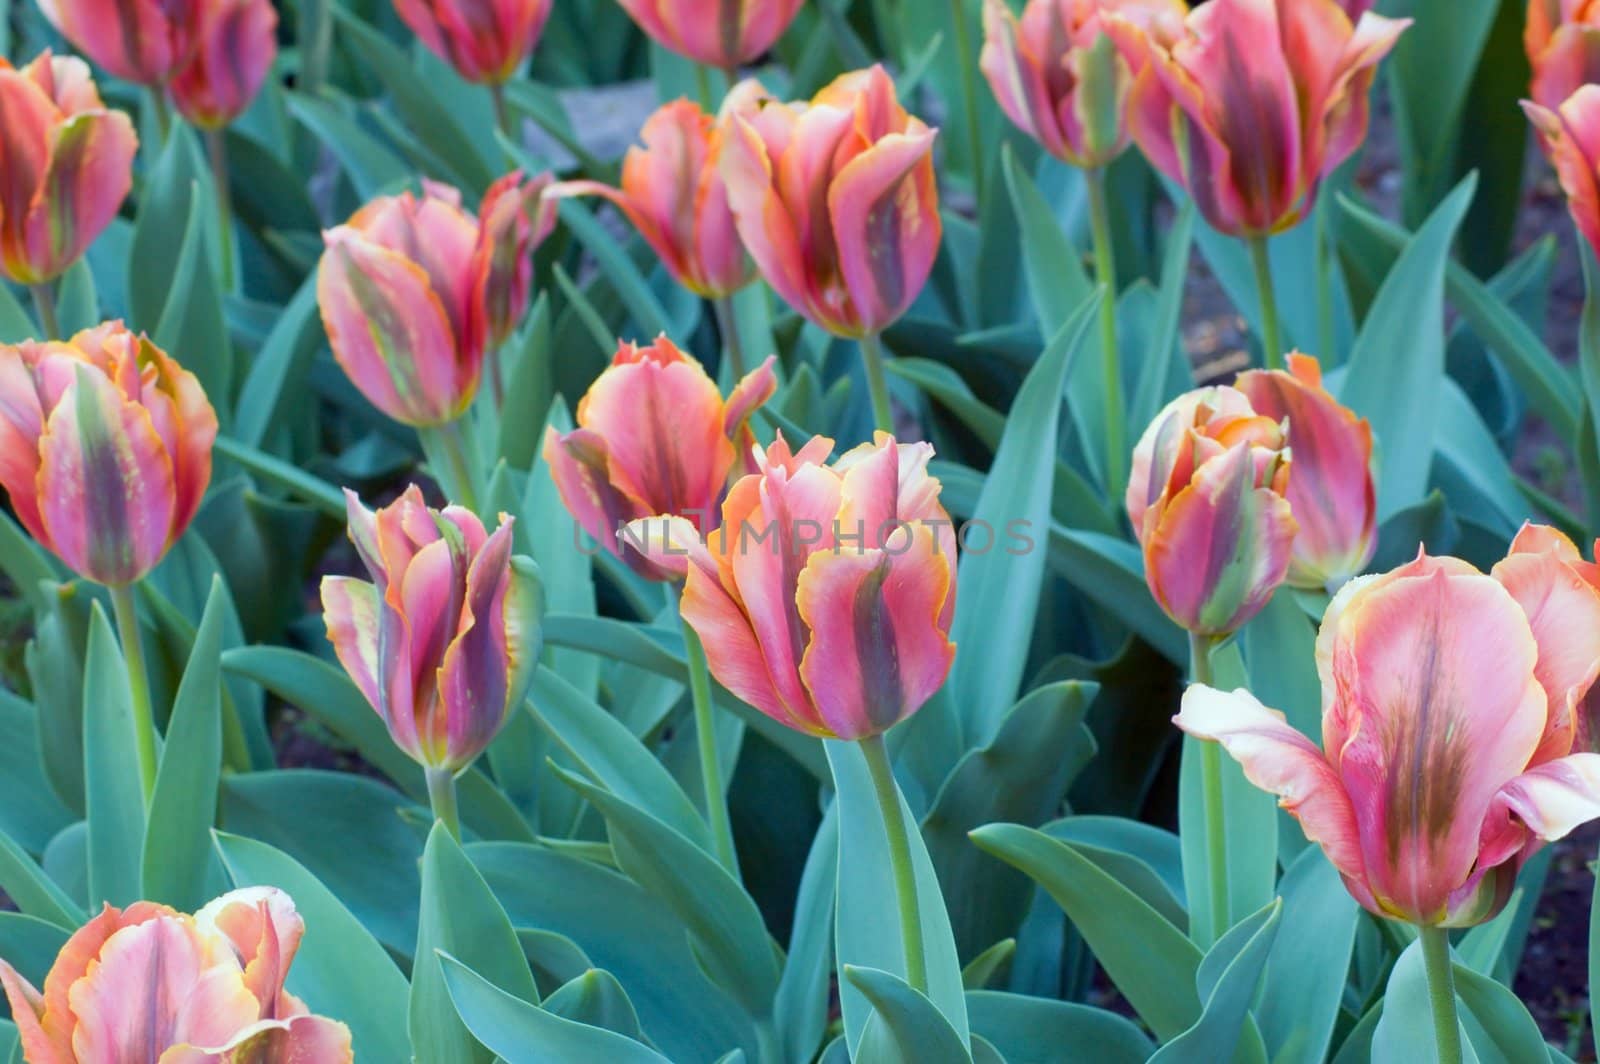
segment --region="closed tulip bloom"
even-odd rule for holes
[[[1258,237],[1292,227],[1311,209],[1320,181],[1353,153],[1365,137],[1369,114],[1368,93],[1379,62],[1409,23],[1366,13],[1355,24],[1335,0],[1213,0],[1192,11],[1180,33],[1165,37],[1161,26],[1146,28],[1112,10],[1106,26],[1131,65],[1142,70],[1129,98],[1133,136],[1154,167],[1187,189],[1212,227],[1235,236]]]
[[[1584,85],[1554,110],[1532,101],[1522,101],[1523,108],[1538,133],[1545,153],[1556,170],[1574,223],[1593,248],[1600,252],[1600,85]]]
[[[54,280],[76,261],[116,215],[132,184],[132,163],[139,143],[127,115],[105,108],[86,65],[76,58],[56,57],[46,51],[19,70],[0,56],[0,273],[16,283],[34,285]]]
[[[719,163],[724,128],[691,101],[679,100],[662,106],[646,120],[640,134],[644,146],[630,148],[623,162],[620,190],[595,181],[572,181],[557,187],[560,194],[599,195],[609,199],[625,214],[677,282],[703,298],[718,299],[733,294],[754,279],[755,271],[739,239]]]
[[[638,26],[663,47],[697,62],[725,70],[749,63],[770,49],[794,19],[804,0],[661,0],[617,0]]]
[[[0,345],[0,478],[21,524],[77,574],[109,586],[127,586],[147,574],[185,531],[199,507],[210,478],[217,418],[197,379],[150,342],[115,321],[80,333],[67,342],[27,342],[14,346]]]
[[[1600,81],[1600,0],[1529,0],[1524,35],[1525,48],[1532,71],[1530,94],[1537,103],[1549,109],[1555,109],[1583,85]]]
[[[553,6],[553,0],[393,0],[398,15],[427,48],[452,66],[462,78],[475,83],[498,85],[508,81],[537,46]]]
[[[1265,606],[1288,572],[1296,524],[1286,492],[1290,481],[1290,457],[1282,424],[1255,411],[1244,393],[1229,387],[1208,387],[1189,392],[1170,403],[1148,427],[1134,450],[1126,503],[1130,521],[1143,550],[1146,580],[1153,596],[1175,623],[1196,635],[1219,636],[1234,632]]]
[[[1104,31],[1102,11],[1114,10],[1143,24],[1162,22],[1170,35],[1179,32],[1187,9],[1182,0],[1029,0],[1018,19],[1004,0],[986,0],[984,8],[985,44],[979,61],[999,104],[1010,120],[1057,158],[1084,169],[1103,166],[1115,159],[1127,146],[1126,101],[1135,74]]]
[[[1376,550],[1376,496],[1372,465],[1373,438],[1369,423],[1339,403],[1322,387],[1320,365],[1314,357],[1291,352],[1287,371],[1250,371],[1240,375],[1234,387],[1245,395],[1256,413],[1287,426],[1287,442],[1293,454],[1293,473],[1286,492],[1298,529],[1293,545],[1287,582],[1296,587],[1335,590],[1364,569]]]
[[[0,975],[27,1064],[97,1064],[132,1060],[169,1064],[349,1064],[353,1059],[350,1031],[340,1022],[309,1014],[305,1004],[282,988],[305,929],[289,896],[272,888],[245,888],[220,897],[192,916],[149,902],[138,902],[121,911],[109,905],[68,939],[47,976],[42,994],[0,959]]]
[[[577,430],[563,435],[548,429],[543,454],[565,505],[586,533],[648,579],[665,580],[679,576],[654,564],[617,535],[627,522],[657,515],[673,515],[690,521],[703,536],[713,529],[736,462],[755,444],[747,420],[776,390],[772,357],[740,381],[726,401],[700,363],[663,336],[650,346],[621,343],[611,366],[595,381],[576,409]]]
[[[1600,754],[1571,752],[1571,719],[1564,708],[1582,701],[1600,671],[1600,598],[1551,554],[1527,554],[1487,577],[1462,560],[1424,556],[1389,573],[1353,580],[1335,597],[1326,614],[1315,650],[1323,695],[1322,749],[1244,691],[1227,694],[1197,685],[1186,693],[1177,724],[1192,735],[1221,742],[1254,784],[1276,794],[1339,871],[1351,893],[1369,912],[1426,926],[1469,926],[1489,920],[1505,907],[1520,867],[1541,845],[1600,815]]]
[[[879,332],[902,316],[923,288],[937,255],[942,230],[932,158],[936,131],[908,114],[897,101],[893,83],[881,66],[841,76],[806,105],[761,101],[759,85],[744,83],[730,106],[720,165],[739,234],[768,284],[800,314],[838,336],[856,337]]]
[[[956,650],[948,637],[955,604],[956,541],[949,518],[939,501],[940,483],[925,471],[934,451],[927,443],[901,444],[881,431],[873,444],[864,444],[825,466],[834,442],[817,436],[795,453],[781,437],[756,455],[757,471],[738,480],[723,505],[721,526],[704,541],[691,523],[680,518],[649,518],[634,523],[627,533],[657,564],[686,576],[680,612],[704,645],[711,671],[731,692],[779,722],[812,736],[857,740],[880,734],[918,710],[944,683]]]
[[[117,77],[146,86],[157,86],[167,82],[191,54],[193,29],[207,0],[39,0],[40,10],[71,44],[104,70]]]
[[[192,32],[192,52],[173,77],[169,89],[178,111],[198,127],[215,130],[229,124],[251,106],[274,62],[277,50],[276,33],[278,18],[271,0],[205,0],[199,3]]]
[[[555,225],[555,204],[545,195],[555,182],[548,172],[529,179],[518,169],[496,180],[486,192],[480,210],[480,227],[473,258],[474,309],[482,321],[483,341],[489,349],[499,348],[511,336],[525,315],[531,298],[534,250],[548,237]]]
[[[425,768],[457,775],[486,748],[525,696],[541,651],[542,592],[532,562],[512,556],[512,519],[506,516],[491,535],[473,513],[455,505],[438,511],[427,507],[414,484],[397,501],[373,514],[348,489],[349,534],[372,580],[325,576],[320,589],[328,636],[342,665],[385,723],[397,746]]]
[[[1584,559],[1578,547],[1565,534],[1551,527],[1526,523],[1511,542],[1507,557],[1495,566],[1494,574],[1515,591],[1520,582],[1525,584],[1532,578],[1526,574],[1543,575],[1555,562],[1563,569],[1566,592],[1577,602],[1587,601],[1583,588],[1600,597],[1600,565]],[[1570,703],[1562,702],[1551,704],[1551,718],[1559,718],[1555,731],[1571,731],[1571,747],[1577,751],[1600,752],[1600,686],[1595,686]],[[1582,613],[1568,614],[1565,619],[1575,622],[1587,618],[1589,612],[1586,608]],[[1541,668],[1549,663],[1541,658]],[[1549,578],[1560,581],[1562,575]]]

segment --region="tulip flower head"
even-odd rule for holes
[[[475,515],[462,508],[429,509],[414,484],[395,502],[373,514],[348,489],[349,534],[372,580],[330,576],[322,581],[321,594],[328,636],[342,665],[383,720],[397,746],[426,769],[459,774],[486,748],[526,695],[541,649],[542,591],[532,562],[512,556],[512,519],[506,516],[491,535]]]
[[[128,116],[104,107],[87,66],[78,58],[54,57],[47,51],[19,70],[0,56],[0,222],[0,274],[20,284],[33,285],[54,280],[76,261],[115,217],[130,188],[138,141]]]
[[[507,82],[537,46],[554,5],[552,0],[394,0],[395,11],[427,49],[450,64],[464,80],[495,86]]]
[[[1292,227],[1311,209],[1321,180],[1351,155],[1365,137],[1369,114],[1368,93],[1378,64],[1410,22],[1364,13],[1355,24],[1335,0],[1213,0],[1193,10],[1179,33],[1168,37],[1160,24],[1148,28],[1112,9],[1105,16],[1107,28],[1138,76],[1128,104],[1133,136],[1151,163],[1166,176],[1184,185],[1209,223],[1221,232],[1244,237],[1264,236]]]
[[[641,519],[627,533],[658,565],[686,576],[680,612],[704,644],[711,671],[730,691],[777,721],[807,734],[853,741],[882,733],[920,708],[943,685],[956,651],[948,637],[955,604],[956,543],[952,525],[939,500],[940,483],[925,471],[934,451],[927,443],[901,444],[881,431],[873,444],[864,444],[825,466],[833,441],[817,436],[795,453],[781,437],[755,454],[757,470],[735,483],[722,507],[722,525],[704,540],[690,521],[669,517]]]
[[[1582,86],[1600,81],[1600,0],[1529,0],[1524,33],[1524,45],[1532,70],[1530,94],[1534,101],[1553,111]]]
[[[750,63],[770,49],[792,22],[805,0],[663,0],[617,0],[641,30],[665,48],[701,64],[726,70]]]
[[[1256,785],[1276,794],[1341,874],[1352,895],[1372,913],[1425,926],[1470,926],[1493,918],[1510,898],[1518,869],[1541,845],[1600,815],[1600,754],[1571,752],[1574,731],[1568,708],[1583,701],[1600,671],[1600,598],[1552,552],[1514,555],[1487,577],[1462,560],[1424,556],[1387,574],[1351,580],[1329,605],[1315,649],[1323,695],[1322,749],[1244,691],[1227,694],[1202,686],[1189,688],[1176,724],[1191,735],[1220,742]]]
[[[349,1029],[342,1023],[310,1014],[304,1003],[284,990],[284,983],[306,927],[289,896],[274,888],[256,886],[223,895],[192,916],[149,902],[138,902],[121,911],[109,905],[69,938],[47,976],[42,994],[0,959],[0,974],[25,1059],[31,1064],[157,1060],[164,1064],[346,1064],[354,1059]]]
[[[739,234],[766,281],[799,313],[836,336],[857,337],[879,332],[902,316],[920,292],[936,259],[942,231],[931,151],[937,132],[906,112],[896,98],[893,82],[880,66],[840,76],[807,104],[784,104],[762,99],[760,86],[750,81],[738,86],[728,117],[720,165]]]
[[[1551,614],[1551,618],[1561,618],[1567,623],[1586,623],[1592,612],[1585,604],[1588,599],[1582,589],[1600,597],[1600,565],[1584,559],[1577,546],[1565,534],[1551,527],[1526,523],[1513,539],[1507,557],[1495,566],[1494,574],[1510,587],[1516,588],[1518,577],[1526,584],[1536,576],[1564,585],[1564,593],[1581,606],[1566,614]],[[1565,720],[1570,717],[1571,745],[1575,751],[1600,752],[1600,686],[1591,687],[1581,699],[1550,705],[1551,717],[1562,717],[1555,730],[1562,732],[1569,730]],[[1541,658],[1541,669],[1550,664]],[[1552,570],[1552,563],[1559,564],[1560,570]]]
[[[218,129],[231,123],[253,103],[275,60],[278,17],[271,0],[201,0],[193,17],[191,54],[173,76],[169,88],[178,112],[201,129]]]
[[[146,86],[164,85],[189,57],[193,49],[193,30],[203,17],[202,8],[213,0],[39,0],[39,9],[70,43],[97,65],[114,76]]]
[[[1234,632],[1264,607],[1288,572],[1296,524],[1286,492],[1290,481],[1290,457],[1282,424],[1255,411],[1245,394],[1227,386],[1193,390],[1170,403],[1146,430],[1134,450],[1126,504],[1133,529],[1143,549],[1146,579],[1153,596],[1175,623],[1196,635],[1219,636]]]
[[[687,519],[703,535],[712,531],[736,461],[751,452],[754,440],[747,423],[752,413],[772,395],[776,386],[772,357],[740,381],[726,401],[699,363],[663,336],[650,346],[621,343],[611,366],[597,379],[576,408],[577,429],[565,435],[548,429],[543,454],[565,505],[586,532],[648,579],[667,580],[682,575],[659,567],[617,535],[628,522],[660,514]]]
[[[1522,107],[1537,131],[1544,151],[1556,170],[1574,223],[1596,252],[1600,254],[1600,85],[1584,85],[1555,109],[1524,99]]]
[[[1298,527],[1293,543],[1287,582],[1294,587],[1336,589],[1367,566],[1377,548],[1376,495],[1372,466],[1373,439],[1370,424],[1339,403],[1322,387],[1320,365],[1314,357],[1291,352],[1287,370],[1270,371],[1254,370],[1241,374],[1235,385],[1258,414],[1287,425],[1287,442],[1293,453],[1293,474],[1285,491]]]
[[[211,448],[218,429],[217,418],[197,379],[144,337],[114,321],[80,333],[67,342],[27,342],[14,346],[0,345],[0,480],[22,525],[78,575],[112,587],[129,585],[149,573],[187,528],[201,502],[211,475]]]
[[[1000,105],[1010,120],[1057,158],[1084,169],[1103,166],[1114,160],[1127,146],[1126,100],[1137,71],[1120,55],[1104,29],[1102,11],[1114,10],[1144,25],[1163,22],[1167,37],[1179,33],[1187,9],[1182,0],[1028,0],[1019,20],[1004,0],[986,0],[984,8],[985,44],[979,62]]]
[[[735,293],[754,279],[755,271],[739,239],[719,164],[725,128],[687,99],[663,105],[646,120],[640,134],[644,147],[632,147],[624,158],[620,190],[595,181],[565,182],[552,191],[558,195],[601,195],[615,204],[628,218],[677,282],[704,299],[719,299]]]

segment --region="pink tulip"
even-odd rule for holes
[[[187,528],[202,500],[211,474],[211,448],[218,429],[216,416],[197,379],[147,340],[114,321],[77,334],[69,341],[0,346],[0,480],[22,525],[80,576],[114,587],[132,584],[150,571]]]
[[[146,86],[165,85],[193,50],[192,29],[202,17],[201,8],[211,0],[39,0],[40,10],[68,41],[102,69],[117,77]]]
[[[175,106],[184,117],[203,129],[218,129],[231,123],[251,105],[261,88],[276,58],[277,14],[270,0],[201,0],[191,32],[193,51],[171,79],[170,90]]]
[[[699,0],[617,0],[642,30],[665,48],[702,64],[728,70],[751,62],[770,49],[788,27],[803,4],[803,0]]]
[[[768,284],[799,313],[838,336],[857,337],[879,332],[902,316],[922,289],[936,258],[942,233],[932,155],[936,131],[906,113],[896,98],[893,83],[881,66],[843,75],[805,105],[762,100],[760,86],[750,81],[734,89],[720,164],[739,234]]]
[[[1181,32],[1167,37],[1161,27],[1146,28],[1114,11],[1106,15],[1107,28],[1132,67],[1142,70],[1129,101],[1133,136],[1154,167],[1187,189],[1212,227],[1232,235],[1256,238],[1294,226],[1311,209],[1320,181],[1351,155],[1364,139],[1368,121],[1368,93],[1379,62],[1409,23],[1365,13],[1355,25],[1335,0],[1212,0],[1192,12]]]
[[[546,196],[554,181],[548,172],[527,180],[519,169],[496,180],[486,192],[481,207],[479,232],[473,258],[474,311],[481,319],[485,345],[491,350],[499,348],[518,327],[530,303],[533,273],[533,253],[551,233],[555,224],[555,202]]]
[[[1486,577],[1462,560],[1424,556],[1389,573],[1350,581],[1329,605],[1316,646],[1323,693],[1322,749],[1244,691],[1227,694],[1199,685],[1187,691],[1176,723],[1191,735],[1220,742],[1256,785],[1277,794],[1341,874],[1352,895],[1372,913],[1428,926],[1468,926],[1489,920],[1505,906],[1522,863],[1541,846],[1600,814],[1600,754],[1572,752],[1570,707],[1581,702],[1600,672],[1600,595],[1549,552],[1514,555]]]
[[[834,443],[819,436],[794,453],[782,438],[756,453],[757,471],[736,482],[722,508],[722,525],[704,541],[692,523],[676,517],[646,518],[630,524],[627,535],[659,565],[687,577],[680,612],[704,644],[711,671],[731,692],[781,723],[810,735],[856,740],[882,733],[920,708],[943,685],[956,651],[948,637],[955,601],[955,535],[939,499],[940,483],[925,472],[934,451],[927,443],[900,444],[881,431],[873,442],[846,453],[831,467],[823,464]]]
[[[414,484],[398,500],[373,514],[348,489],[349,535],[373,581],[328,575],[320,588],[328,636],[342,665],[383,720],[397,746],[426,769],[457,775],[482,753],[526,695],[540,652],[542,595],[532,563],[512,557],[512,519],[506,516],[491,535],[475,515],[461,507],[428,508]]]
[[[78,59],[54,57],[47,51],[19,70],[0,56],[0,272],[16,283],[34,285],[54,280],[76,261],[116,215],[132,184],[132,163],[139,144],[127,115],[106,109],[85,64]]]
[[[1179,33],[1187,9],[1182,0],[1029,0],[1019,20],[1004,0],[984,0],[985,44],[979,62],[1001,107],[1011,121],[1059,159],[1084,169],[1105,166],[1127,147],[1126,100],[1136,71],[1120,56],[1104,30],[1102,13],[1113,10],[1144,25],[1163,24],[1167,36]]]
[[[678,283],[704,298],[720,299],[740,290],[754,278],[754,269],[739,239],[719,165],[724,133],[718,122],[685,99],[663,105],[647,119],[640,133],[644,148],[632,147],[624,158],[620,190],[595,181],[574,181],[557,186],[558,194],[601,195],[621,209]]]
[[[1525,99],[1521,105],[1538,133],[1545,153],[1557,171],[1573,221],[1594,250],[1600,253],[1600,85],[1584,85],[1555,110]]]
[[[1524,35],[1525,48],[1532,70],[1530,94],[1535,102],[1548,109],[1555,110],[1583,85],[1600,81],[1600,0],[1529,0]]]
[[[1295,587],[1336,589],[1363,569],[1376,551],[1376,495],[1371,465],[1373,446],[1371,427],[1322,388],[1320,365],[1314,357],[1291,352],[1287,371],[1250,371],[1240,375],[1235,385],[1258,414],[1287,425],[1287,442],[1293,453],[1293,473],[1285,492],[1297,524],[1287,582]]]
[[[1234,632],[1265,606],[1288,572],[1296,524],[1286,492],[1290,479],[1290,458],[1281,424],[1256,412],[1243,392],[1225,386],[1193,390],[1170,403],[1144,432],[1133,453],[1131,475],[1125,498],[1131,524],[1143,550],[1147,583],[1154,597],[1176,624],[1197,635],[1218,636]]]
[[[28,1064],[108,1064],[133,1060],[163,1064],[350,1064],[353,1058],[350,1032],[344,1024],[309,1013],[305,1004],[282,988],[305,928],[288,895],[271,888],[246,888],[220,897],[192,917],[155,903],[139,902],[122,911],[109,906],[70,937],[48,974],[42,994],[0,959],[0,976]]]
[[[1530,616],[1537,626],[1548,620],[1564,623],[1588,623],[1595,612],[1585,605],[1589,596],[1583,593],[1584,588],[1600,597],[1600,565],[1585,560],[1576,545],[1565,535],[1554,528],[1527,523],[1512,541],[1507,557],[1495,567],[1494,573],[1521,600],[1527,599]],[[1572,749],[1600,753],[1600,687],[1590,687],[1580,700],[1570,703],[1552,700],[1552,733],[1561,733],[1553,741],[1557,746],[1569,736]],[[1542,614],[1537,608],[1540,604],[1518,591],[1519,586],[1527,586],[1534,577],[1542,577],[1553,560],[1564,569],[1565,589],[1570,601],[1581,605],[1566,613]],[[1544,671],[1552,664],[1547,658],[1541,658],[1540,667]],[[1541,675],[1541,681],[1550,690],[1551,684]],[[1550,641],[1541,637],[1541,647]]]
[[[397,14],[429,50],[452,65],[461,77],[475,83],[498,85],[508,81],[537,46],[553,7],[553,0],[393,0]]]
[[[672,515],[690,520],[700,534],[708,534],[717,525],[717,514],[739,455],[749,454],[754,441],[746,422],[776,389],[772,357],[744,378],[726,401],[698,362],[662,335],[652,346],[621,343],[611,366],[592,385],[577,407],[577,429],[563,436],[548,429],[543,452],[563,501],[582,529],[648,579],[665,580],[673,577],[617,537],[626,522],[658,515]]]

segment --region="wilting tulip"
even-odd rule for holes
[[[1179,33],[1187,9],[1182,0],[1029,0],[1019,20],[1004,0],[986,0],[984,9],[985,43],[979,62],[1000,105],[1011,121],[1059,159],[1082,168],[1098,168],[1114,160],[1127,147],[1126,100],[1135,74],[1104,31],[1102,12],[1114,10],[1144,25],[1162,23],[1167,37]]]
[[[169,88],[176,107],[183,116],[203,129],[216,129],[228,125],[252,104],[276,58],[277,14],[270,0],[201,0],[193,17],[192,52],[172,78]]]
[[[595,181],[573,181],[557,186],[558,194],[602,195],[623,211],[677,282],[705,299],[721,299],[744,287],[754,278],[754,269],[740,241],[729,204],[728,191],[718,168],[724,131],[713,118],[685,99],[663,105],[646,120],[640,134],[644,146],[631,148],[624,159],[620,190]]]
[[[246,888],[217,898],[193,917],[150,902],[138,902],[121,911],[109,906],[70,937],[48,974],[42,994],[0,959],[0,976],[28,1064],[148,1061],[163,1064],[347,1064],[353,1060],[350,1031],[340,1022],[309,1014],[305,1004],[282,988],[305,929],[289,896],[271,888]]]
[[[101,68],[117,77],[146,86],[160,86],[173,76],[192,51],[192,30],[200,16],[200,9],[211,0],[39,0],[40,10],[70,43]]]
[[[1287,425],[1287,442],[1293,454],[1293,473],[1286,492],[1298,529],[1293,544],[1287,582],[1295,587],[1336,589],[1364,568],[1376,550],[1376,496],[1371,464],[1373,445],[1370,424],[1339,403],[1322,387],[1320,365],[1314,357],[1291,352],[1286,371],[1250,371],[1240,375],[1235,385],[1258,415]]]
[[[772,358],[739,382],[726,402],[699,362],[662,336],[651,346],[621,343],[612,364],[592,385],[577,407],[577,430],[564,435],[548,429],[543,452],[563,501],[582,529],[648,579],[664,580],[674,577],[617,537],[626,522],[659,514],[687,518],[703,536],[715,528],[730,474],[740,456],[749,454],[754,442],[746,421],[773,394],[776,385]]]
[[[105,108],[85,64],[76,58],[54,57],[47,51],[19,70],[0,56],[0,217],[0,273],[19,284],[36,285],[55,279],[77,260],[116,215],[132,183],[132,163],[139,143],[127,115]]]
[[[498,86],[509,80],[537,46],[553,6],[553,0],[394,0],[395,9],[403,21],[429,50],[452,65],[461,77],[472,82]]]
[[[720,166],[740,236],[767,282],[796,310],[831,333],[852,338],[877,333],[902,316],[923,287],[937,255],[941,234],[932,152],[936,131],[906,113],[896,99],[893,83],[881,66],[840,76],[807,105],[760,101],[761,87],[750,81],[737,88],[727,123]]]
[[[512,556],[512,519],[506,516],[491,535],[475,515],[460,507],[430,510],[413,484],[398,500],[373,514],[347,489],[350,537],[373,581],[331,575],[322,579],[321,594],[328,636],[342,665],[383,720],[397,746],[426,769],[454,776],[466,768],[488,745],[524,698],[541,650],[542,593],[533,563]]]
[[[803,0],[718,0],[709,4],[702,0],[617,0],[638,26],[663,47],[702,64],[726,70],[747,64],[767,52],[789,26],[803,4]]]
[[[1153,596],[1176,624],[1197,635],[1218,636],[1234,632],[1263,608],[1287,574],[1296,524],[1286,492],[1290,479],[1290,458],[1281,424],[1256,412],[1243,392],[1225,386],[1193,390],[1170,403],[1146,430],[1134,450],[1126,503],[1132,527],[1143,549],[1146,579]]]
[[[1106,14],[1107,28],[1132,66],[1142,70],[1129,98],[1133,136],[1154,167],[1186,187],[1211,226],[1235,236],[1261,236],[1290,228],[1311,208],[1320,181],[1354,152],[1365,136],[1369,114],[1368,93],[1377,65],[1409,22],[1365,13],[1355,25],[1335,0],[1213,0],[1193,10],[1181,32],[1165,37],[1159,27],[1148,29],[1114,11]]]
[[[1523,109],[1539,134],[1544,151],[1556,170],[1573,220],[1593,249],[1600,253],[1600,85],[1585,85],[1553,110],[1535,102],[1523,100]]]
[[[1424,556],[1387,574],[1350,581],[1329,606],[1316,647],[1323,695],[1323,741],[1320,749],[1247,693],[1191,687],[1176,721],[1186,732],[1222,743],[1256,785],[1275,793],[1340,872],[1351,894],[1370,912],[1427,926],[1467,926],[1489,920],[1505,906],[1521,864],[1541,846],[1600,814],[1600,754],[1570,753],[1572,732],[1566,709],[1584,699],[1600,669],[1600,599],[1552,553],[1512,556],[1521,560],[1487,577],[1459,559]]]
[[[1600,3],[1595,0],[1529,0],[1524,35],[1524,44],[1532,71],[1530,94],[1537,103],[1549,109],[1557,108],[1583,85],[1600,81]]]
[[[704,541],[691,522],[673,516],[636,520],[625,534],[658,565],[686,576],[680,612],[704,644],[712,673],[733,693],[782,724],[811,735],[856,740],[880,734],[921,707],[943,684],[956,651],[948,637],[955,602],[955,535],[939,499],[940,483],[925,472],[933,451],[927,443],[900,444],[883,432],[874,441],[846,453],[831,467],[824,464],[834,442],[818,436],[794,453],[782,438],[756,453],[757,471],[738,480],[722,506],[722,525]]]
[[[80,576],[114,587],[132,584],[151,570],[188,526],[200,504],[211,474],[211,449],[219,425],[198,380],[150,342],[115,321],[80,333],[67,342],[27,342],[14,346],[0,345],[0,480],[22,525]]]

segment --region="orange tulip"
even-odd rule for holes
[[[1556,170],[1567,201],[1569,211],[1577,227],[1595,251],[1600,254],[1600,85],[1584,85],[1554,110],[1534,101],[1522,101],[1523,108],[1539,135],[1543,149]]]
[[[1524,33],[1524,45],[1532,70],[1530,94],[1534,101],[1548,109],[1556,109],[1583,85],[1600,82],[1600,0],[1529,0]]]
[[[617,0],[638,26],[662,46],[697,62],[726,70],[750,63],[771,48],[793,20],[804,0],[673,0]]]

